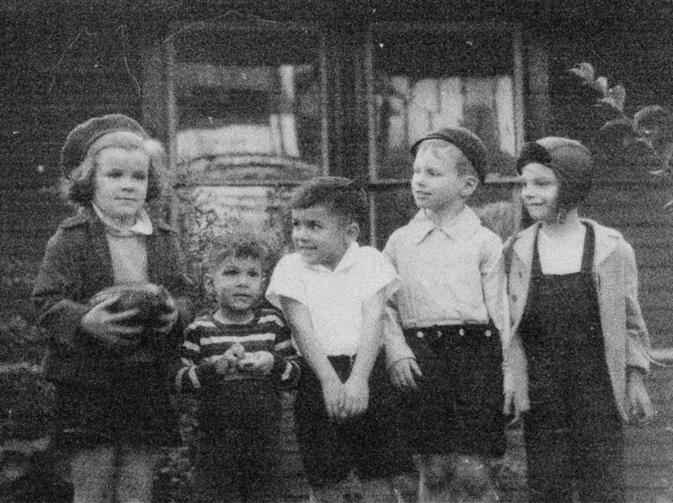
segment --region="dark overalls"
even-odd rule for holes
[[[526,446],[530,503],[572,502],[572,491],[577,490],[581,503],[624,502],[623,459],[624,444],[621,420],[614,398],[606,362],[598,299],[592,276],[595,237],[592,226],[586,225],[581,272],[559,275],[541,273],[537,234],[535,239],[529,298],[519,330],[528,362],[530,410],[524,417],[524,431]]]

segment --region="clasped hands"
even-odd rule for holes
[[[369,387],[367,379],[352,374],[344,383],[336,375],[321,382],[325,406],[329,418],[338,422],[361,415],[367,410],[369,399]]]
[[[246,352],[243,346],[239,343],[235,343],[221,356],[214,362],[215,370],[217,374],[224,375],[229,375],[241,372],[263,375],[270,373],[273,368],[274,362],[274,357],[269,351],[262,351]]]

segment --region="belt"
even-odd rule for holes
[[[437,325],[426,327],[417,327],[406,329],[403,331],[406,338],[413,338],[425,340],[431,343],[452,338],[457,338],[468,337],[472,339],[476,337],[484,337],[488,339],[499,334],[498,330],[494,325],[489,323],[489,324],[446,325]]]

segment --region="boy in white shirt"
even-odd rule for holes
[[[507,325],[504,264],[502,257],[502,242],[498,236],[481,225],[479,218],[465,203],[484,179],[487,165],[487,154],[483,142],[469,130],[455,126],[432,132],[413,145],[412,152],[415,156],[411,186],[414,199],[420,210],[410,222],[392,233],[383,252],[392,262],[400,276],[400,286],[391,305],[390,326],[386,328],[386,350],[392,383],[404,391],[399,431],[415,457],[420,474],[419,499],[425,500],[423,479],[437,464],[446,465],[446,455],[457,461],[453,467],[453,483],[458,487],[460,475],[479,479],[485,471],[482,463],[469,459],[475,455],[482,459],[504,454],[502,346],[506,344]],[[484,487],[492,485],[485,480]]]
[[[282,309],[293,330],[294,341],[301,355],[302,370],[295,403],[296,428],[305,471],[312,490],[313,501],[341,503],[344,498],[344,484],[355,469],[364,501],[394,502],[388,478],[390,468],[388,444],[390,439],[377,412],[382,397],[374,378],[376,361],[382,345],[381,324],[387,301],[397,287],[397,278],[393,268],[375,248],[358,245],[359,221],[366,213],[366,196],[350,179],[336,177],[317,177],[299,187],[291,202],[293,224],[292,239],[296,251],[281,258],[274,271],[267,292],[267,299]]]

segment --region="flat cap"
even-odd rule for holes
[[[484,182],[488,169],[488,159],[486,146],[480,138],[474,133],[466,128],[456,126],[454,127],[447,127],[438,129],[429,133],[415,142],[411,147],[411,153],[415,156],[419,146],[423,141],[430,140],[441,140],[454,145],[460,150],[470,162],[474,168],[481,183]]]

